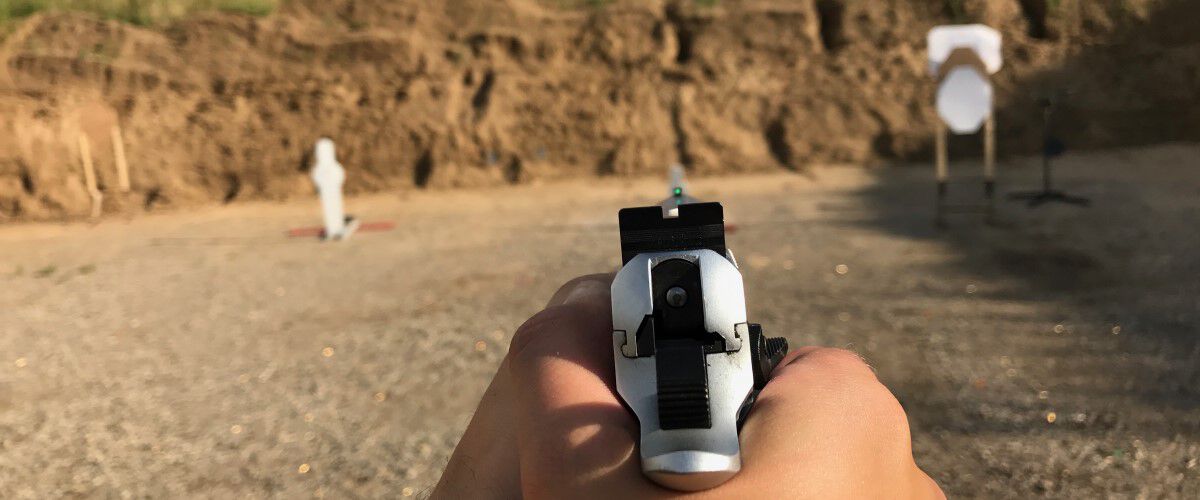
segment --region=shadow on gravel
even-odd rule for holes
[[[1182,383],[1200,388],[1200,346],[1196,322],[1200,317],[1195,298],[1200,291],[1200,255],[1187,250],[1196,214],[1177,194],[1165,192],[1170,186],[1170,180],[1133,186],[1118,178],[1088,181],[1089,190],[1110,195],[1097,200],[1094,208],[1054,207],[1027,209],[1023,204],[997,200],[998,222],[989,225],[978,215],[951,216],[948,227],[939,229],[933,225],[933,173],[917,166],[883,169],[872,186],[855,194],[874,214],[860,223],[875,230],[916,240],[932,241],[952,250],[957,257],[941,265],[951,274],[977,276],[981,282],[997,282],[1009,284],[990,293],[993,299],[1051,306],[1063,311],[1060,316],[1119,326],[1126,335],[1119,338],[1123,353],[1150,349],[1171,366],[1158,367]],[[1177,394],[1172,404],[1200,408],[1200,389],[1189,389]],[[1022,178],[1033,179],[1034,170],[1021,170]],[[1195,175],[1183,168],[1179,175]]]
[[[1029,189],[1039,183],[1034,168],[1023,170],[1020,182],[1005,182],[1007,165],[1000,165],[999,224],[989,226],[971,215],[951,216],[949,229],[937,230],[932,223],[934,192],[932,166],[882,169],[877,184],[856,194],[874,215],[864,223],[868,228],[916,240],[935,241],[957,252],[957,260],[944,264],[948,272],[978,276],[983,280],[1015,284],[995,293],[997,299],[1056,307],[1064,318],[1119,327],[1124,333],[1106,341],[1106,355],[1132,357],[1129,366],[1096,364],[1085,370],[1087,374],[1132,386],[1123,391],[1151,406],[1200,409],[1200,303],[1200,256],[1190,247],[1198,220],[1194,209],[1176,206],[1170,180],[1134,186],[1117,174],[1094,182],[1087,165],[1075,165],[1078,178],[1092,184],[1090,189],[1102,194],[1093,208],[1047,207],[1029,210],[1022,204],[1003,200],[1006,191]],[[1195,93],[1181,91],[1200,69],[1200,3],[1189,0],[1162,0],[1141,16],[1118,4],[1097,3],[1084,8],[1102,9],[1117,26],[1105,43],[1094,44],[1068,58],[1056,69],[1018,79],[1010,92],[999,96],[996,114],[1001,134],[1000,153],[1038,151],[1043,131],[1032,128],[1004,130],[1009,117],[1039,113],[1038,99],[1050,95],[1061,98],[1055,133],[1067,143],[1111,147],[1179,140],[1200,140],[1200,110],[1188,103]],[[1133,111],[1114,112],[1108,100],[1114,86],[1144,97],[1144,105]],[[952,139],[952,160],[978,155],[981,149],[976,137]],[[1072,77],[1084,66],[1110,68],[1114,82],[1081,81]],[[981,182],[951,185],[951,194],[982,201]],[[1041,21],[1035,43],[1052,43],[1057,35]],[[951,173],[978,172],[980,168],[972,159],[970,164],[952,165]],[[1178,181],[1196,183],[1196,170],[1180,168]],[[1135,77],[1119,64],[1142,60]],[[1005,56],[1024,58],[1018,46]],[[1058,352],[1054,356],[1071,358],[1072,352]],[[1058,14],[1069,15],[1064,2]],[[1124,167],[1137,170],[1143,165],[1129,164]],[[1086,20],[1079,29],[1091,29]],[[922,151],[932,151],[931,141]]]
[[[1075,160],[1076,187],[1098,195],[1093,208],[1059,207],[1028,209],[1022,204],[997,201],[999,224],[987,225],[979,215],[950,217],[949,227],[939,230],[933,224],[934,186],[932,168],[883,168],[872,185],[854,194],[871,214],[857,223],[871,230],[935,245],[949,254],[919,271],[937,276],[935,285],[913,291],[927,303],[948,305],[910,333],[923,355],[912,378],[893,377],[889,383],[910,414],[916,451],[951,496],[990,493],[1084,496],[1118,491],[1167,492],[1183,497],[1196,488],[1194,476],[1175,476],[1179,464],[1187,464],[1195,450],[1182,445],[1200,437],[1200,281],[1200,253],[1195,252],[1198,191],[1178,188],[1179,181],[1164,177],[1142,184],[1130,183],[1140,164],[1118,160],[1095,178]],[[1122,465],[1125,451],[1145,440],[1162,446],[1133,473]],[[1174,170],[1173,177],[1196,179],[1195,161]],[[961,287],[966,279],[978,284],[978,292],[969,300]],[[1007,174],[1029,180],[1037,178],[1034,168]],[[1104,157],[1092,152],[1083,159]]]

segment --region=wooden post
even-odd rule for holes
[[[126,193],[130,191],[130,183],[128,169],[121,131],[119,124],[113,126],[111,133],[111,137],[117,173],[118,185],[121,192]]]
[[[989,114],[984,126],[984,188],[987,201],[987,217],[990,221],[994,214],[995,174],[995,144],[994,115]]]
[[[946,125],[939,119],[937,123],[936,132],[936,142],[935,146],[936,150],[936,179],[939,184],[946,183],[948,175],[947,129]]]
[[[85,134],[79,134],[79,144],[81,160],[84,173],[85,186],[91,198],[92,204],[91,217],[95,218],[99,217],[101,210],[102,195],[99,191],[90,149],[90,144]]]
[[[984,174],[985,180],[989,182],[994,181],[995,177],[995,146],[994,117],[990,115],[985,122],[984,129],[985,136],[984,139]]]

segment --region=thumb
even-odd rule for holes
[[[526,322],[514,335],[509,360],[518,406],[518,439],[522,487],[527,497],[560,497],[573,491],[588,491],[606,484],[625,483],[642,484],[635,451],[639,432],[635,420],[620,403],[614,389],[613,350],[610,291],[612,275],[592,275],[573,280],[556,293],[549,306]]]

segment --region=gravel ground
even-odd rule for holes
[[[664,188],[658,180],[603,180],[480,191],[422,192],[350,200],[350,208],[366,221],[395,220],[396,231],[360,234],[341,245],[284,237],[284,230],[317,222],[314,203],[243,205],[98,223],[0,226],[0,498],[89,497],[420,497],[435,482],[516,327],[571,276],[614,269],[619,262],[615,210],[657,199]],[[1033,210],[1002,201],[998,224],[986,225],[973,215],[956,216],[943,231],[933,228],[930,168],[823,168],[808,176],[786,174],[699,180],[693,190],[703,198],[722,200],[738,229],[729,242],[744,269],[751,318],[794,343],[845,346],[866,356],[909,411],[918,462],[954,497],[1200,497],[1200,342],[1200,244],[1200,145],[1165,146],[1068,156],[1061,163],[1061,185],[1095,200],[1094,208],[1049,207]],[[1036,159],[1017,159],[1002,164],[1002,191],[1037,185]],[[965,177],[954,192],[964,198],[980,189]]]

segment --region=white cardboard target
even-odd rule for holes
[[[938,26],[930,31],[927,38],[930,75],[943,77],[938,86],[935,105],[938,115],[953,133],[962,135],[977,132],[990,115],[992,110],[993,91],[988,76],[1002,67],[1001,44],[1001,35],[995,30],[983,24]],[[942,64],[958,49],[969,49],[979,60],[965,65],[961,57],[955,56],[959,64],[942,69]],[[983,75],[980,70],[988,72]]]
[[[312,170],[312,177],[317,188],[322,206],[323,218],[325,230],[325,237],[330,239],[343,237],[346,230],[346,224],[344,211],[342,189],[345,179],[345,170],[336,159],[335,147],[333,141],[327,138],[323,138],[317,141],[315,148],[315,163]]]

